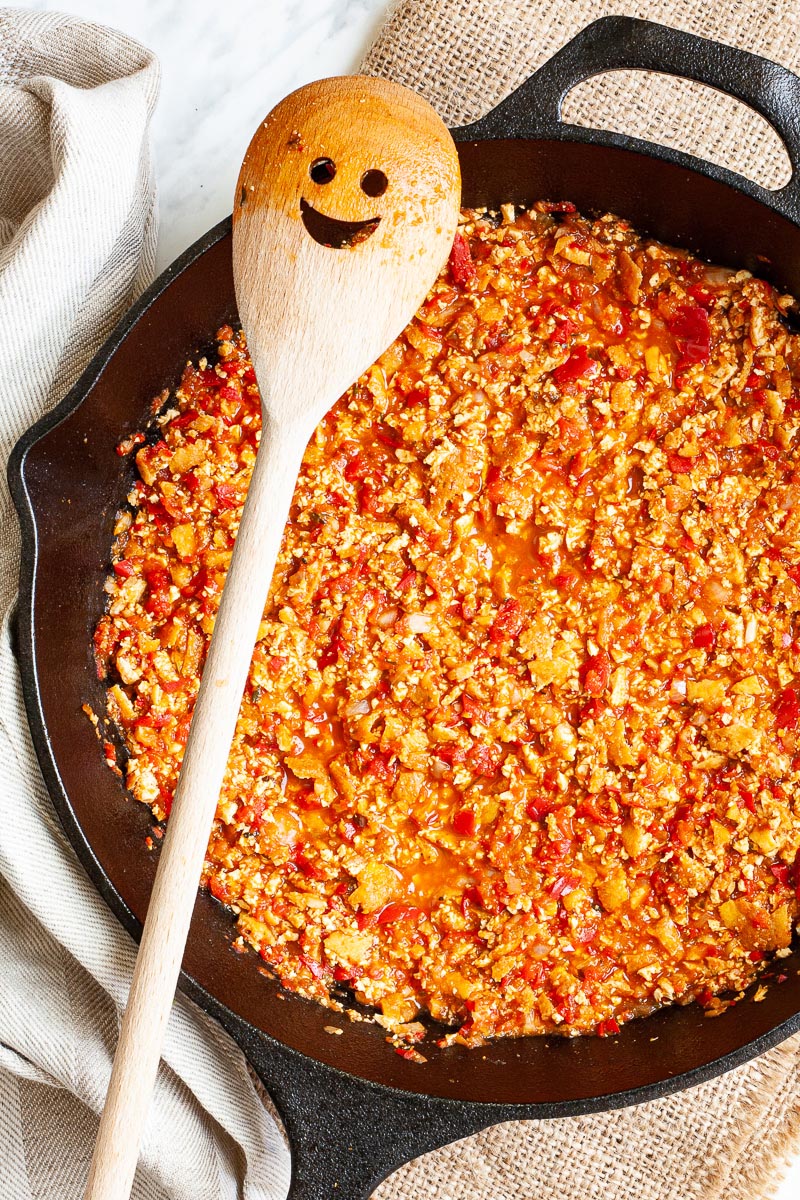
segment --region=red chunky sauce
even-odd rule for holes
[[[568,205],[537,204],[528,212],[465,213],[449,264],[405,333],[337,404],[310,441],[253,660],[206,863],[205,884],[237,914],[242,945],[254,946],[285,986],[325,1002],[349,989],[399,1038],[420,1038],[419,1013],[433,1013],[462,1041],[548,1031],[614,1033],[625,1020],[663,1004],[699,999],[709,1007],[752,982],[770,952],[785,953],[798,912],[800,665],[800,343],[781,319],[790,302],[748,274],[723,271],[640,236],[615,217],[585,220]],[[258,394],[243,338],[223,328],[217,364],[189,365],[152,441],[135,452],[140,478],[118,526],[108,610],[96,633],[98,660],[109,679],[109,707],[128,748],[127,781],[135,796],[167,818],[193,705],[260,433]]]

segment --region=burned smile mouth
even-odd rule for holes
[[[334,248],[350,247],[364,241],[371,236],[380,222],[380,216],[356,222],[345,222],[326,215],[317,210],[303,198],[300,199],[300,210],[304,226],[313,239],[321,245]]]

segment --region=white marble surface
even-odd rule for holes
[[[354,70],[388,8],[388,0],[221,0],[63,0],[58,4],[15,2],[24,8],[68,10],[85,18],[122,29],[152,47],[162,63],[162,94],[152,130],[160,193],[159,270],[231,210],[233,189],[244,149],[260,118],[286,93],[312,79]],[[775,1194],[777,1200],[796,1200],[800,1192],[800,1159],[791,1168]]]
[[[159,269],[169,264],[180,252],[231,211],[235,182],[244,151],[261,118],[287,93],[312,79],[354,71],[381,22],[389,0],[119,0],[63,0],[59,3],[27,3],[21,7],[67,11],[96,22],[118,28],[142,41],[157,53],[162,67],[161,95],[152,130],[157,165],[160,209]]]

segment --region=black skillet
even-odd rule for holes
[[[266,1084],[282,1114],[293,1149],[291,1200],[364,1200],[388,1173],[413,1157],[501,1121],[564,1116],[606,1110],[668,1095],[744,1063],[800,1028],[800,952],[781,963],[789,982],[771,987],[762,1003],[742,1003],[710,1022],[698,1006],[665,1010],[630,1025],[616,1038],[505,1040],[478,1050],[428,1048],[426,1064],[411,1063],[392,1052],[377,1024],[355,1023],[289,994],[257,969],[259,960],[229,951],[233,923],[223,908],[205,894],[198,898],[181,987],[232,1034]],[[467,205],[568,198],[586,211],[614,211],[660,239],[687,247],[720,264],[751,269],[800,296],[800,79],[762,58],[655,24],[610,16],[590,25],[494,111],[457,132]],[[147,422],[151,397],[178,379],[184,361],[205,348],[219,325],[236,320],[231,268],[230,222],[225,220],[166,271],[128,315],[67,398],[20,441],[12,456],[8,475],[24,533],[18,627],[19,657],[29,718],[44,777],[69,838],[104,899],[135,937],[146,906],[156,862],[143,842],[152,825],[146,808],[132,802],[106,765],[81,704],[104,710],[91,651],[91,633],[103,607],[102,583],[108,567],[114,515],[131,482],[131,462],[114,455],[115,443]],[[789,185],[774,193],[712,164],[634,138],[565,125],[560,120],[561,100],[575,84],[594,74],[621,68],[648,69],[694,79],[740,99],[765,116],[782,137],[795,172]]]

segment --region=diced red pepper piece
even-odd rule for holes
[[[115,625],[109,617],[105,616],[100,620],[93,636],[94,645],[97,662],[98,676],[103,679],[105,673],[105,668],[110,657],[121,637],[121,630]]]
[[[314,959],[309,956],[301,953],[298,958],[307,968],[314,978],[320,981],[326,981],[326,972],[324,967]]]
[[[549,813],[553,812],[555,808],[555,801],[550,797],[540,796],[530,800],[526,806],[526,812],[530,819],[536,821],[540,820]]]
[[[776,728],[781,729],[796,729],[800,720],[800,695],[795,688],[787,687],[780,692],[776,701],[774,708],[776,720]]]
[[[134,723],[137,727],[151,728],[158,731],[167,726],[173,719],[172,714],[154,714],[151,712],[137,719]]]
[[[201,567],[186,586],[181,589],[181,595],[184,597],[193,597],[199,595],[209,583],[208,571],[205,567]]]
[[[314,811],[319,810],[322,806],[313,787],[308,788],[304,788],[294,795],[294,800],[298,806],[305,811]]]
[[[747,810],[754,814],[756,813],[755,799],[753,793],[747,789],[739,788],[739,795],[743,801]]]
[[[302,846],[298,845],[294,850],[292,857],[292,861],[301,873],[314,880],[321,880],[325,878],[324,872],[315,866],[307,857]]]
[[[569,343],[577,328],[577,324],[568,318],[557,324],[549,340],[552,344],[559,345],[565,345]]]
[[[503,755],[502,749],[496,745],[481,745],[475,744],[467,756],[467,761],[473,772],[488,778],[492,778],[497,775]]]
[[[468,808],[464,808],[457,811],[454,815],[452,821],[454,830],[461,835],[466,837],[470,837],[474,836],[476,829],[476,820],[474,811]]]
[[[347,645],[341,635],[341,616],[332,625],[329,632],[329,645],[318,657],[318,666],[320,670],[329,665],[337,663],[340,657],[346,656]]]
[[[553,883],[548,890],[551,897],[557,899],[564,895],[568,895],[575,890],[575,883],[569,875],[560,875]]]
[[[365,456],[358,452],[348,463],[344,471],[344,478],[350,482],[364,479],[371,471],[370,465]]]
[[[358,831],[357,827],[351,820],[345,820],[342,825],[342,835],[349,844],[352,844]]]
[[[378,493],[370,481],[366,481],[358,491],[358,503],[360,512],[370,515],[377,515],[381,510],[376,498]]]
[[[618,1021],[614,1018],[609,1018],[598,1023],[597,1030],[598,1036],[605,1037],[618,1034],[621,1030]]]
[[[398,767],[397,762],[393,755],[389,752],[376,752],[367,768],[368,774],[382,782],[387,783],[393,783],[398,773]]]
[[[240,503],[237,491],[234,485],[227,483],[217,483],[213,485],[213,490],[219,510],[223,510],[236,508]]]
[[[708,311],[713,307],[714,299],[713,293],[709,291],[701,284],[692,284],[687,289],[689,294],[700,306]]]
[[[208,889],[214,897],[223,903],[227,903],[230,897],[227,882],[217,877],[210,877],[208,885]]]
[[[545,982],[551,968],[546,964],[540,961],[531,962],[529,961],[523,965],[521,972],[522,978],[534,988],[541,988]]]
[[[437,747],[436,752],[436,757],[450,766],[463,763],[466,758],[466,752],[462,747],[451,745]]]
[[[694,648],[705,649],[713,649],[716,644],[716,632],[714,628],[711,624],[703,624],[695,629],[692,638],[692,644]]]
[[[430,325],[418,318],[417,319],[417,326],[427,338],[438,341],[442,341],[444,336],[442,330]]]
[[[114,563],[113,570],[120,578],[130,578],[134,573],[135,568],[133,566],[128,560],[121,560],[118,562]]]
[[[384,425],[379,423],[374,423],[373,428],[376,441],[387,448],[393,451],[402,443],[402,437],[401,432],[388,425]]]
[[[486,335],[484,345],[485,350],[489,352],[499,350],[509,338],[510,332],[504,321],[500,320],[494,322],[490,327]]]
[[[667,463],[668,467],[673,474],[687,474],[691,472],[697,460],[696,457],[688,457],[675,453],[667,453]]]
[[[571,1023],[576,1019],[578,1011],[578,1006],[575,999],[572,995],[568,995],[557,1000],[555,1005],[556,1010],[565,1022]]]
[[[197,410],[189,410],[170,420],[170,429],[182,428],[192,423],[198,416]]]
[[[604,709],[604,705],[599,698],[594,697],[583,705],[579,711],[578,718],[580,723],[586,722],[599,719]]]
[[[754,444],[754,448],[760,452],[764,458],[770,461],[777,461],[781,455],[781,451],[779,447],[767,439],[759,438]]]
[[[558,385],[562,386],[596,374],[599,369],[599,364],[589,356],[586,345],[581,342],[571,353],[568,359],[553,371],[553,377]]]
[[[213,368],[209,368],[202,371],[198,372],[199,379],[204,387],[208,390],[216,391],[225,385],[225,380]]]
[[[476,723],[487,725],[490,723],[490,718],[486,709],[480,703],[467,693],[462,695],[462,713],[465,719],[472,723]]]
[[[709,360],[711,345],[711,336],[708,315],[704,308],[697,305],[682,305],[667,321],[667,326],[675,339],[679,352],[677,368],[680,372],[695,363],[705,363]]]
[[[337,965],[332,972],[335,980],[340,983],[347,982],[353,982],[363,973],[362,969],[355,966],[351,966]]]
[[[165,569],[157,567],[146,572],[145,577],[149,587],[153,590],[165,590],[169,588],[171,584],[171,578]]]
[[[449,259],[449,270],[452,281],[457,287],[464,287],[475,277],[476,272],[469,244],[466,239],[461,233],[457,231]]]
[[[791,881],[790,879],[791,869],[789,865],[781,862],[782,863],[775,863],[770,865],[770,871],[778,882],[784,885],[789,885]]]
[[[416,906],[397,902],[393,902],[384,906],[377,914],[377,925],[406,921],[412,921],[417,922],[424,918],[426,914],[422,909]]]
[[[162,619],[171,613],[172,605],[169,595],[169,590],[171,586],[171,578],[163,568],[154,568],[153,570],[146,572],[145,576],[150,592],[144,606],[146,611],[157,619]]]
[[[584,691],[591,695],[600,696],[609,684],[611,672],[611,663],[607,652],[601,648],[597,654],[589,656],[579,670],[579,678]]]
[[[580,576],[575,571],[569,571],[556,574],[553,579],[554,586],[560,591],[564,591],[569,593],[575,589],[580,581]]]
[[[524,617],[520,603],[512,597],[503,602],[491,627],[489,635],[490,641],[495,644],[509,639],[515,639],[521,631],[524,623]]]

